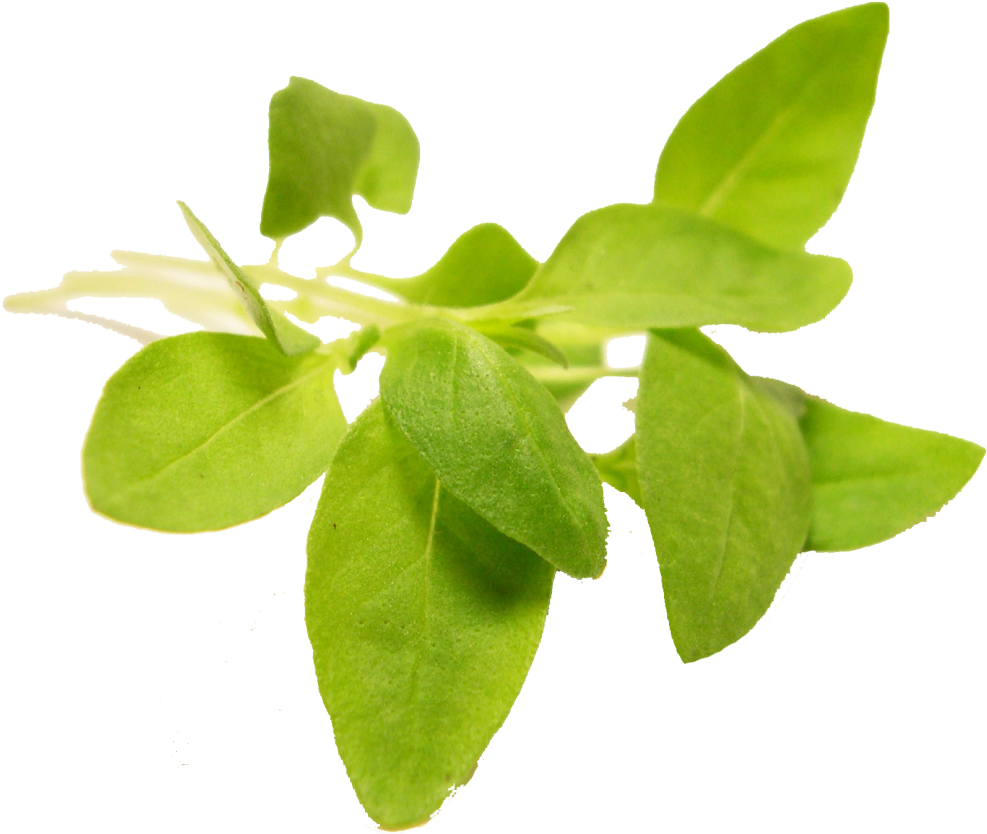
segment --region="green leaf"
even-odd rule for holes
[[[757,331],[774,332],[792,330],[821,319],[835,307],[848,291],[852,278],[848,264],[835,258],[774,250],[709,219],[663,207],[620,204],[594,211],[579,218],[525,289],[505,305],[504,315],[513,309],[550,303],[570,308],[558,316],[558,320],[636,330],[649,327],[688,327],[715,324],[737,324]],[[490,307],[492,318],[498,307]]]
[[[391,108],[336,93],[308,80],[292,76],[288,86],[271,97],[269,137],[270,172],[262,210],[260,233],[277,241],[302,230],[324,215],[342,221],[353,233],[359,246],[363,231],[353,205],[353,195],[361,195],[373,208],[407,214],[411,206],[420,158],[419,142],[406,118]]]
[[[374,275],[373,284],[413,303],[458,308],[464,308],[491,304],[507,299],[519,292],[530,280],[538,264],[503,227],[491,222],[474,227],[460,236],[437,263],[420,275],[410,278],[390,278]]]
[[[604,569],[607,524],[600,481],[590,461],[568,431],[562,413],[550,394],[501,348],[469,327],[444,319],[425,319],[389,331],[384,340],[389,354],[380,378],[381,398],[395,422],[432,467],[444,487],[505,534],[525,544],[563,572],[579,578],[598,576]]]
[[[809,461],[796,419],[776,397],[744,374],[721,348],[696,330],[658,332],[649,335],[637,403],[637,441],[640,487],[659,562],[669,624],[679,657],[688,662],[713,654],[745,635],[765,612],[806,539],[810,515]]]
[[[812,476],[813,512],[806,550],[825,551],[851,550],[884,541],[937,513],[970,480],[984,456],[984,449],[970,442],[942,434],[890,423],[868,415],[847,411],[815,397],[807,397],[801,426],[808,449]]]
[[[641,507],[642,501],[637,462],[637,447],[635,435],[631,435],[629,439],[612,451],[602,454],[595,454],[590,456],[602,480],[616,489],[626,494]]]
[[[687,111],[672,133],[660,157],[655,184],[655,202],[704,214],[770,245],[786,249],[801,249],[837,208],[852,174],[874,99],[883,50],[888,32],[888,7],[881,2],[841,10],[798,25],[730,72]]]
[[[237,294],[248,314],[264,335],[288,356],[309,352],[322,344],[320,339],[292,322],[280,312],[270,307],[263,298],[254,282],[229,257],[215,238],[184,202],[178,201],[189,228],[212,262],[224,276]]]
[[[375,821],[391,829],[423,823],[456,786],[468,781],[485,746],[504,721],[522,685],[541,637],[555,575],[550,565],[517,542],[502,535],[445,490],[377,401],[352,425],[330,467],[308,541],[308,567],[305,586],[306,618],[320,690],[332,721],[337,746],[360,801]]]
[[[610,377],[637,378],[637,370],[610,366],[607,361],[609,343],[615,335],[641,335],[637,334],[615,334],[612,328],[602,328],[543,319],[534,323],[536,334],[561,351],[566,359],[566,364],[561,367],[542,353],[527,353],[517,357],[531,375],[541,383],[555,399],[565,415],[599,378]],[[488,322],[473,322],[473,326],[485,333]],[[516,355],[517,349],[508,347],[506,352]]]
[[[96,408],[83,450],[83,475],[87,498],[95,511],[120,522],[170,532],[189,532],[220,529],[254,519],[290,501],[323,473],[346,426],[333,386],[336,363],[321,353],[287,358],[265,339],[229,334],[197,332],[153,342],[129,360],[109,379]]]
[[[487,325],[476,328],[485,336],[506,349],[517,351],[526,351],[538,355],[563,368],[568,368],[569,360],[565,353],[555,345],[531,328],[498,324]]]

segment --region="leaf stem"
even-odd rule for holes
[[[612,368],[600,366],[576,366],[565,368],[554,366],[532,366],[524,365],[534,378],[543,383],[589,383],[601,378],[614,376],[621,377],[637,377],[641,368]]]

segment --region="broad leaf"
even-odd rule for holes
[[[322,216],[334,217],[350,228],[359,243],[363,233],[353,205],[353,195],[362,196],[373,208],[405,214],[411,207],[420,156],[418,140],[406,119],[394,109],[336,93],[308,80],[292,76],[289,85],[271,98],[269,137],[270,172],[263,204],[260,233],[278,241],[303,229]]]
[[[851,550],[884,541],[935,514],[960,491],[977,470],[985,450],[976,444],[943,434],[898,425],[864,414],[847,411],[815,397],[807,397],[801,424],[809,454],[812,476],[813,511],[806,550],[827,551]]]
[[[109,379],[96,408],[83,450],[83,476],[87,496],[93,510],[121,522],[164,531],[189,532],[220,529],[254,519],[290,501],[323,473],[346,426],[333,386],[336,363],[320,353],[287,358],[265,339],[229,334],[197,332],[153,342],[129,360]]]
[[[441,487],[428,465],[393,425],[378,401],[360,416],[341,444],[329,470],[308,541],[308,569],[305,582],[306,618],[321,694],[331,717],[337,746],[361,803],[376,822],[391,829],[424,822],[456,786],[468,781],[484,748],[505,719],[521,687],[541,637],[555,571],[527,548],[501,534]]]
[[[878,73],[888,30],[888,7],[881,2],[835,12],[796,26],[728,74],[692,106],[674,129],[660,157],[655,184],[655,202],[704,214],[768,244],[786,249],[800,249],[837,209],[853,170],[875,96]]]
[[[632,435],[629,439],[615,449],[607,453],[590,455],[592,460],[603,482],[626,494],[639,505],[643,504],[638,473],[636,436]]]
[[[636,330],[649,327],[688,327],[715,324],[738,324],[752,330],[771,332],[792,330],[824,318],[847,293],[852,279],[848,264],[835,258],[774,250],[707,218],[653,205],[620,204],[591,212],[578,219],[525,289],[504,306],[506,312],[548,304],[566,308],[558,320]]]
[[[590,461],[569,432],[561,412],[549,393],[500,347],[472,329],[445,319],[427,319],[389,331],[384,340],[389,354],[380,379],[381,398],[397,424],[430,465],[446,488],[499,530],[526,545],[562,571],[576,577],[597,577],[604,568],[607,525],[600,481]]]
[[[649,335],[637,404],[637,441],[640,487],[659,562],[669,624],[678,653],[686,663],[713,654],[745,635],[765,612],[806,539],[810,515],[809,462],[796,419],[779,399],[744,374],[723,350],[696,330],[661,332]]]
[[[474,226],[458,238],[436,264],[416,277],[402,279],[375,277],[373,284],[413,303],[459,308],[490,304],[507,299],[519,292],[530,280],[538,264],[502,226],[491,223]]]
[[[178,201],[189,228],[210,259],[227,280],[237,294],[250,317],[265,336],[287,355],[296,355],[310,351],[322,344],[320,339],[291,322],[285,315],[270,307],[263,298],[253,280],[236,265],[201,221],[196,217],[185,203]]]

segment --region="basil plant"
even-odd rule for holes
[[[786,381],[751,377],[700,328],[727,323],[772,334],[819,322],[841,302],[851,286],[851,267],[838,257],[808,254],[804,246],[837,209],[853,170],[872,106],[888,29],[888,8],[876,2],[823,16],[795,27],[727,74],[685,113],[660,153],[651,203],[608,205],[577,218],[545,262],[536,262],[502,226],[486,223],[464,231],[435,265],[411,278],[360,272],[348,256],[305,280],[278,268],[276,247],[323,216],[346,224],[358,249],[364,235],[353,197],[388,213],[410,211],[418,172],[419,140],[402,114],[295,77],[271,99],[268,180],[259,230],[276,244],[270,264],[239,266],[186,204],[178,204],[207,261],[116,252],[117,272],[69,273],[58,288],[8,297],[7,310],[71,314],[67,302],[85,296],[153,298],[202,329],[168,339],[114,324],[146,344],[110,378],[96,407],[82,453],[85,494],[94,511],[114,521],[165,532],[210,531],[251,521],[289,502],[324,473],[324,485],[308,537],[305,616],[320,690],[348,776],[365,811],[380,825],[396,829],[425,821],[467,779],[519,693],[540,641],[557,571],[578,578],[600,578],[606,564],[608,527],[602,482],[624,492],[645,510],[658,558],[669,627],[678,653],[686,663],[713,655],[746,635],[763,616],[800,551],[848,551],[886,540],[935,514],[974,475],[985,450],[967,441],[846,410]],[[608,339],[647,333],[635,404],[635,435],[611,453],[588,456],[569,433],[564,413],[594,380],[613,373],[603,360]],[[349,426],[340,408],[333,382],[372,350],[385,355],[378,398]],[[360,325],[349,337],[325,344],[303,326],[329,314]],[[348,278],[390,294],[388,300],[335,286],[332,278]],[[290,301],[266,301],[261,283],[294,291]]]

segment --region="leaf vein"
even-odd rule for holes
[[[288,384],[269,393],[225,423],[199,444],[168,463],[160,469],[148,476],[127,485],[106,501],[110,504],[116,504],[124,500],[137,490],[144,487],[207,446],[217,438],[254,413],[276,399],[305,383],[313,377],[331,370],[335,371],[335,367],[330,361]]]

